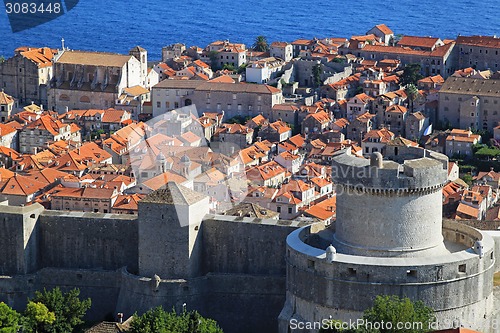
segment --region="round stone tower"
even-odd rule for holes
[[[287,292],[285,304],[279,318],[280,332],[288,332],[298,327],[308,327],[329,318],[347,321],[361,318],[364,310],[370,307],[377,295],[394,295],[422,301],[434,309],[438,324],[435,328],[469,327],[487,333],[492,332],[494,253],[494,241],[490,236],[463,224],[442,220],[442,188],[447,180],[448,159],[445,155],[412,147],[399,148],[396,155],[386,156],[376,153],[367,159],[352,156],[349,149],[340,152],[333,157],[332,176],[337,186],[337,220],[327,228],[322,222],[298,229],[287,237]],[[304,332],[317,332],[318,328],[307,330]]]
[[[435,255],[446,251],[441,233],[442,225],[442,212],[441,191],[447,180],[447,158],[443,156],[425,157],[426,151],[422,149],[416,149],[414,159],[404,161],[402,164],[389,160],[384,161],[381,153],[376,153],[369,159],[361,159],[346,153],[335,157],[332,169],[333,180],[337,185],[337,220],[334,244],[339,251],[348,254],[376,256],[424,256],[430,253]]]

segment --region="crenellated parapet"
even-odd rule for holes
[[[346,188],[352,188],[356,190],[365,189],[376,190],[371,193],[394,193],[398,191],[402,194],[409,193],[416,193],[415,190],[428,191],[443,187],[447,180],[448,161],[447,156],[419,148],[414,148],[403,155],[408,159],[402,160],[397,156],[391,156],[390,159],[384,159],[380,153],[374,153],[370,159],[363,159],[350,154],[350,150],[342,150],[333,157],[332,170],[332,177],[335,183]]]

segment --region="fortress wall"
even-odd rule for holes
[[[126,265],[130,271],[136,272],[138,259],[137,246],[138,235],[137,228],[137,220],[135,216],[107,214],[85,213],[72,212],[67,214],[63,212],[46,211],[39,217],[40,229],[40,246],[39,251],[41,258],[41,267],[92,269],[117,270]]]
[[[124,269],[121,272],[121,288],[117,304],[116,311],[124,313],[125,318],[136,313],[141,314],[156,306],[162,306],[165,310],[170,311],[173,307],[177,312],[182,311],[182,305],[186,303],[189,309],[202,309],[199,299],[201,294],[200,283],[197,279],[189,280],[180,279],[178,280],[162,280],[157,287],[155,281],[152,277],[142,277],[131,274]]]
[[[278,324],[277,319],[285,301],[285,277],[261,276],[243,275],[209,274],[206,278],[204,301],[205,301],[205,309],[207,316],[218,321],[225,333],[274,333],[278,331]]]
[[[24,311],[27,301],[28,297],[31,297],[37,289],[36,280],[36,275],[32,274],[27,275],[7,276],[0,276],[0,302],[4,302],[18,311]]]
[[[116,318],[115,310],[120,289],[121,271],[86,270],[72,269],[56,269],[47,268],[40,270],[37,274],[37,290],[42,290],[45,288],[48,290],[58,287],[64,292],[76,288],[80,289],[80,299],[91,298],[92,302],[92,306],[87,313],[86,320],[93,321],[102,321],[108,316],[112,316],[112,318]]]
[[[286,246],[286,237],[297,228],[286,224],[286,221],[264,220],[226,216],[207,216],[202,225],[203,239],[203,272],[247,274],[261,274],[281,276],[286,276],[286,264],[284,258]]]
[[[81,270],[43,269],[34,274],[13,276],[13,277],[0,276],[0,302],[4,302],[18,311],[24,311],[29,298],[33,298],[36,291],[50,290],[56,287],[60,287],[63,292],[69,291],[70,289],[79,288],[81,292],[81,298],[86,298],[90,297],[92,300],[92,306],[87,314],[86,319],[90,321],[99,321],[104,319],[106,315],[111,314],[115,317],[114,313],[120,286],[120,273],[115,271]]]
[[[1,206],[0,211],[0,275],[12,275],[32,273],[37,270],[38,257],[38,230],[36,222],[39,215],[44,209],[41,205],[36,204],[26,207],[19,207]]]
[[[493,251],[495,259],[495,272],[499,272],[500,270],[500,231],[481,231],[489,235],[494,239],[495,243],[494,251]]]
[[[216,320],[226,333],[251,333],[255,332],[268,333],[273,333],[277,331],[277,318],[285,300],[285,277],[278,277],[230,274],[210,274],[203,277],[186,280],[161,280],[157,288],[154,279],[147,277],[140,277],[132,275],[122,270],[122,283],[116,312],[123,312],[126,318],[136,312],[140,314],[154,307],[160,306],[169,311],[174,309],[180,313],[185,303],[187,310],[195,309],[205,316]]]

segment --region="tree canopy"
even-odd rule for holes
[[[55,322],[56,318],[54,312],[49,311],[47,307],[43,303],[30,301],[27,306],[26,310],[24,314],[23,325],[23,332],[30,333],[51,332],[51,325]]]
[[[178,315],[174,310],[167,312],[161,307],[156,308],[152,309],[140,316],[135,315],[131,325],[130,333],[168,333],[172,332],[181,333],[223,333],[222,329],[217,324],[214,320],[203,318],[198,312],[194,311],[189,312],[185,311]]]
[[[408,97],[410,104],[410,109],[412,113],[414,109],[414,103],[417,98],[419,92],[418,91],[417,87],[412,83],[411,83],[407,85],[405,91]]]
[[[353,329],[341,321],[337,320],[332,320],[320,330],[320,333],[422,333],[432,331],[435,320],[433,309],[424,305],[422,301],[412,302],[408,297],[400,298],[397,296],[385,296],[377,296],[372,307],[364,311],[363,320],[365,324]],[[384,323],[384,325],[379,324]]]
[[[414,64],[409,64],[404,67],[403,73],[400,78],[400,83],[402,86],[406,86],[410,84],[412,84],[416,86],[419,80],[423,78],[423,77],[420,73],[421,69],[421,65],[417,63],[412,63]]]
[[[91,299],[81,300],[79,299],[80,289],[74,289],[64,294],[58,287],[54,289],[49,291],[45,290],[41,292],[36,291],[34,299],[30,303],[41,303],[51,312],[55,314],[55,320],[51,323],[44,324],[44,329],[37,332],[48,333],[64,333],[73,332],[81,326],[84,322],[82,319],[91,305]]]
[[[382,329],[366,330],[369,332],[392,333],[418,333],[429,332],[435,319],[432,308],[425,306],[422,301],[412,302],[408,297],[400,298],[396,296],[377,296],[372,307],[366,310],[363,317],[365,322],[380,323],[392,323],[389,325],[385,325],[386,329]],[[411,323],[411,328],[402,327],[404,328],[397,327],[397,323]]]
[[[262,52],[263,52],[269,51],[269,46],[267,40],[268,39],[264,36],[260,35],[261,36],[257,36],[254,43],[252,47],[255,51]]]
[[[313,80],[313,84],[315,87],[319,87],[323,85],[322,84],[321,76],[323,72],[322,65],[320,64],[316,64],[312,69]]]
[[[18,328],[20,318],[20,314],[18,313],[3,302],[0,302],[0,333],[16,333]]]

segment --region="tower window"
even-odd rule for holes
[[[466,273],[466,264],[461,264],[460,266],[459,264],[458,271],[461,273]]]
[[[348,270],[349,275],[352,276],[356,276],[357,271],[356,270],[356,269],[349,267]]]

